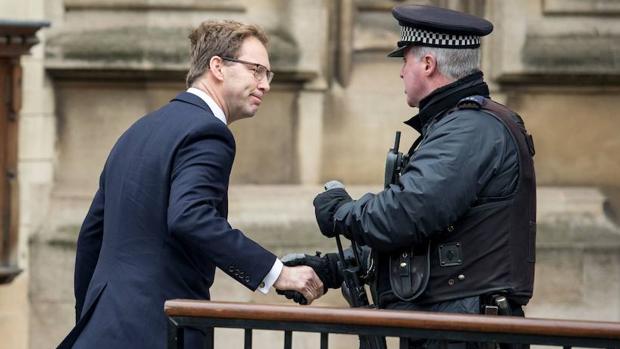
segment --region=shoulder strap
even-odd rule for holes
[[[523,120],[520,116],[503,105],[487,98],[481,109],[493,115],[501,121],[511,130],[514,135],[522,135],[530,155],[532,158],[535,154],[535,149],[532,136],[526,130]]]
[[[414,142],[410,148],[407,154],[408,157],[412,157],[411,156],[414,152],[423,139],[423,137],[421,134]]]
[[[520,116],[503,105],[483,96],[475,95],[466,97],[460,100],[455,107],[451,109],[448,113],[458,110],[465,110],[469,109],[478,110],[482,110],[492,115],[508,127],[509,130],[515,135],[521,134],[523,136],[529,152],[530,156],[535,156],[535,149],[532,136],[526,131],[523,120]]]

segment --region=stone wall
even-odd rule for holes
[[[53,347],[68,331],[73,321],[72,273],[76,234],[94,191],[98,175],[110,147],[124,129],[138,117],[157,108],[184,88],[187,42],[183,39],[192,27],[208,18],[226,18],[262,24],[272,36],[271,59],[276,75],[273,88],[256,117],[232,125],[238,144],[230,206],[232,222],[278,254],[295,250],[331,249],[331,242],[318,236],[309,203],[323,181],[337,177],[352,185],[357,196],[367,190],[378,190],[383,176],[383,162],[396,130],[403,130],[402,147],[407,147],[418,134],[401,123],[417,112],[406,106],[399,74],[401,61],[384,57],[398,38],[390,7],[404,3],[438,4],[483,15],[495,23],[495,32],[483,40],[483,67],[495,97],[520,113],[535,138],[540,210],[536,294],[527,310],[529,316],[620,321],[620,298],[618,229],[606,216],[620,207],[619,144],[616,137],[620,65],[618,61],[619,8],[613,3],[593,0],[452,1],[330,0],[311,1],[299,0],[170,1],[156,0],[31,0],[19,2],[0,0],[0,13],[4,18],[50,20],[53,26],[40,34],[42,42],[24,59],[24,106],[21,113],[19,174],[21,186],[20,265],[26,270],[12,285],[0,287],[0,334],[11,348]],[[276,295],[254,295],[220,273],[213,292],[214,299],[259,302],[282,302]],[[318,305],[344,305],[337,292],[331,291]],[[351,337],[334,340],[342,347],[351,347]]]
[[[615,175],[620,169],[620,163],[615,156],[609,156],[620,151],[620,144],[613,130],[618,123],[618,98],[620,75],[620,47],[618,38],[620,34],[617,6],[610,2],[588,1],[544,1],[505,2],[495,1],[488,2],[487,15],[495,24],[495,32],[484,41],[489,45],[485,62],[487,74],[497,85],[498,92],[505,94],[505,103],[522,115],[529,131],[534,135],[536,146],[536,166],[538,183],[544,185],[585,185],[618,187],[620,183]]]

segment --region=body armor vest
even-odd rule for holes
[[[478,202],[461,217],[431,241],[428,257],[416,255],[418,268],[411,268],[412,272],[428,270],[426,282],[416,282],[426,287],[422,290],[405,290],[404,294],[415,295],[415,297],[403,297],[403,280],[417,280],[414,275],[404,277],[403,272],[388,265],[413,249],[402,251],[391,256],[378,255],[378,265],[377,286],[380,306],[396,301],[410,301],[420,304],[426,304],[491,293],[504,293],[511,301],[524,306],[532,296],[534,275],[536,223],[536,186],[533,162],[534,148],[532,138],[527,132],[520,117],[506,107],[482,96],[473,96],[462,99],[452,111],[460,109],[475,109],[493,116],[504,125],[513,139],[518,152],[519,174],[516,192],[509,197]],[[419,264],[425,260],[431,265],[426,267]]]

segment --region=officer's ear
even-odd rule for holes
[[[432,76],[437,70],[437,61],[435,57],[429,54],[425,54],[422,58],[423,67],[425,75],[428,76]]]

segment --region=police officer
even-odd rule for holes
[[[323,235],[332,237],[338,234],[370,248],[376,271],[373,286],[379,308],[477,314],[494,311],[506,315],[523,315],[522,308],[532,296],[534,275],[536,191],[533,161],[533,143],[518,115],[490,98],[489,91],[479,67],[481,37],[490,34],[494,26],[487,20],[456,11],[428,6],[408,5],[394,8],[393,15],[399,23],[401,33],[397,48],[387,56],[402,57],[401,75],[408,105],[419,108],[419,114],[404,122],[422,134],[407,153],[408,157],[395,181],[378,194],[369,193],[354,201],[343,187],[327,190],[314,198],[316,219]],[[326,286],[339,287],[333,254],[322,257],[307,256],[294,262],[313,265]],[[414,342],[411,346],[435,347],[447,344],[431,340]]]

